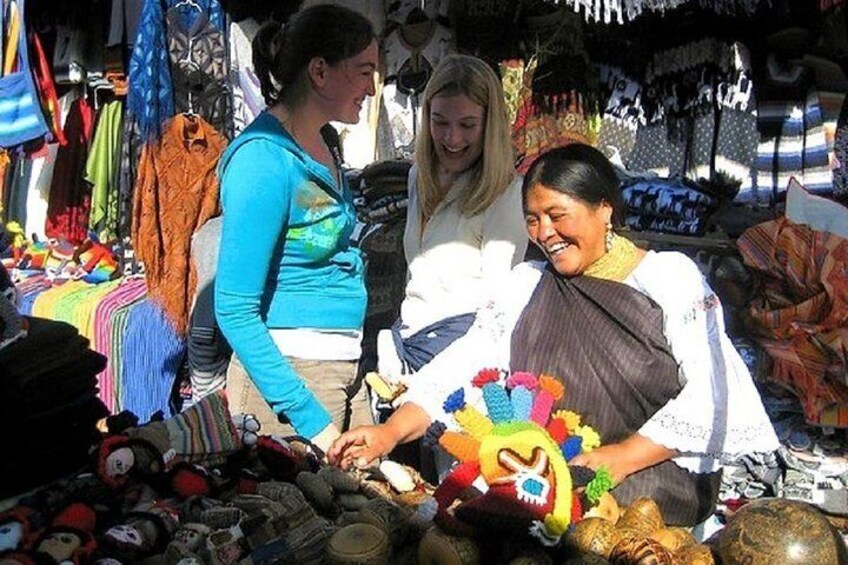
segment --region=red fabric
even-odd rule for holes
[[[582,520],[584,514],[580,497],[575,491],[572,494],[571,519],[571,524],[575,524]]]
[[[90,255],[90,257],[82,267],[86,272],[91,272],[98,264],[102,260],[106,261],[106,264],[110,266],[116,266],[116,263],[113,257],[111,250],[101,244],[95,244],[87,251]]]
[[[85,98],[74,101],[71,107],[66,121],[64,133],[67,139],[67,144],[58,148],[49,195],[45,234],[51,238],[64,238],[75,244],[81,244],[87,237],[87,231],[90,208],[91,186],[84,180],[88,148],[92,138],[95,114]]]
[[[438,504],[438,510],[436,516],[436,522],[447,531],[459,535],[470,535],[474,532],[471,527],[461,522],[449,512],[449,508],[460,496],[462,492],[470,486],[480,473],[480,466],[478,461],[467,461],[457,465],[436,490],[433,495]]]
[[[75,528],[86,532],[93,533],[96,527],[97,515],[93,508],[84,503],[72,503],[57,514],[52,523],[53,526],[63,526]]]
[[[60,109],[56,90],[50,67],[48,63],[39,37],[37,33],[31,32],[30,42],[33,46],[36,63],[33,70],[43,109],[47,115],[54,140],[63,146],[68,143],[61,125],[60,116]]]

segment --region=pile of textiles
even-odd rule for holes
[[[89,341],[94,350],[105,355],[108,360],[104,370],[98,371],[99,396],[111,412],[128,409],[146,419],[158,411],[170,412],[170,398],[177,374],[185,356],[185,340],[179,337],[161,308],[147,296],[146,282],[143,278],[131,277],[91,285],[83,281],[51,282],[44,273],[33,272],[30,276],[16,283],[21,296],[18,306],[19,313],[70,323]]]
[[[71,473],[85,464],[90,449],[100,436],[95,424],[109,413],[97,396],[97,375],[106,365],[106,358],[88,348],[89,342],[70,324],[36,318],[28,318],[28,336],[0,349],[0,388],[0,430],[4,431],[4,455],[0,464],[4,478],[0,491],[7,495],[13,489],[27,488]]]
[[[407,179],[411,166],[411,162],[407,160],[386,160],[376,162],[366,167],[357,175],[351,179],[351,188],[354,194],[358,218],[360,222],[367,224],[377,224],[405,218],[406,210],[408,204]]]
[[[626,207],[625,224],[631,228],[638,230],[649,230],[675,234],[700,236],[704,234],[710,217],[718,208],[720,200],[701,185],[682,177],[666,178],[646,178],[634,178],[622,184],[622,194]]]
[[[379,330],[390,327],[397,317],[404,294],[407,266],[403,248],[403,239],[406,222],[406,210],[408,202],[407,181],[411,163],[404,160],[379,161],[363,169],[352,184],[360,227],[358,242],[367,262],[366,281],[368,303],[364,328],[362,364],[366,370],[376,369],[376,337]]]

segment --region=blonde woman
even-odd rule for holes
[[[528,242],[521,205],[521,180],[513,169],[514,157],[501,84],[493,70],[482,60],[467,55],[452,55],[443,59],[432,75],[424,93],[420,128],[416,142],[415,165],[409,174],[409,203],[404,240],[404,250],[409,267],[406,291],[399,320],[390,331],[381,332],[378,345],[380,373],[392,380],[403,380],[403,376],[418,370],[434,356],[467,331],[488,288],[507,275],[513,266],[522,260]]]

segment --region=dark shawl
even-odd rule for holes
[[[651,416],[679,393],[683,386],[675,359],[664,335],[662,309],[647,296],[623,284],[585,276],[566,279],[547,268],[518,322],[511,339],[511,370],[551,375],[565,385],[565,393],[557,408],[572,410],[582,415],[584,421],[600,433],[602,444],[617,443],[636,433]],[[648,496],[658,503],[668,525],[693,525],[705,519],[713,510],[720,479],[720,473],[704,474],[690,473],[669,460],[631,475],[612,491],[618,502],[625,506],[638,496]]]

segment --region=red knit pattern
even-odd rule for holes
[[[583,519],[583,511],[582,504],[580,498],[576,493],[572,493],[571,521],[572,524],[575,524]]]
[[[558,445],[562,445],[569,436],[566,424],[561,418],[553,418],[548,424],[546,429],[551,436]]]
[[[473,386],[480,388],[489,383],[496,383],[500,377],[500,371],[493,368],[489,368],[480,370],[477,375],[473,378],[472,382]]]
[[[198,471],[193,471],[189,469],[180,469],[174,475],[171,482],[171,486],[176,493],[183,498],[187,498],[191,496],[204,496],[209,494],[210,488],[207,479]]]
[[[456,519],[448,510],[451,505],[466,488],[470,487],[473,482],[480,474],[480,464],[476,461],[467,461],[457,465],[436,490],[433,495],[438,504],[438,510],[435,518],[437,523],[449,532],[461,535],[469,535],[474,532],[472,528]]]

